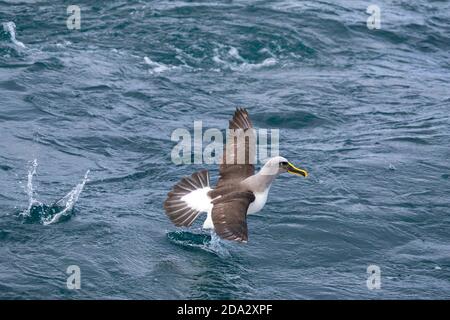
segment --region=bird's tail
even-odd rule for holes
[[[173,188],[168,194],[168,196],[164,203],[164,207],[167,215],[172,222],[177,226],[183,226],[187,227],[191,225],[201,212],[207,212],[211,205],[211,200],[207,193],[212,189],[209,186],[209,174],[207,170],[203,170],[193,173],[191,176],[182,178]]]

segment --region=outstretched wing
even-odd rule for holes
[[[254,194],[249,191],[238,191],[226,194],[218,198],[213,201],[212,218],[215,231],[222,239],[247,242],[248,238],[247,223],[246,218],[247,214],[247,210],[251,202],[253,202],[255,198]]]
[[[251,120],[246,109],[241,108],[237,108],[232,119],[229,122],[229,132],[227,138],[227,142],[224,148],[223,153],[222,163],[220,166],[220,177],[218,181],[217,188],[233,183],[237,183],[254,174],[255,170],[254,164],[255,160],[256,141],[256,137]]]
[[[165,212],[171,221],[177,226],[183,226],[188,227],[193,223],[200,213],[209,209],[210,204],[210,200],[207,195],[211,189],[209,186],[209,174],[207,170],[204,170],[194,173],[189,177],[182,178],[173,188],[168,194],[167,198],[164,203]]]

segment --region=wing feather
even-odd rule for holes
[[[254,166],[256,145],[256,137],[251,120],[246,109],[241,108],[237,108],[232,119],[229,121],[229,132],[226,145],[225,146],[223,152],[222,164],[220,166],[220,176],[218,181],[217,188],[232,183],[237,183],[254,174],[255,170]]]
[[[253,202],[255,198],[254,194],[249,191],[240,191],[229,193],[213,201],[212,218],[215,231],[222,239],[244,242],[248,242],[248,233],[246,215],[247,217],[247,210],[251,202]]]

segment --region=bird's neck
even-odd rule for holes
[[[269,189],[272,183],[278,175],[279,174],[269,174],[262,168],[258,173],[245,179],[243,182],[249,189],[250,190],[257,193],[264,192],[268,189]]]

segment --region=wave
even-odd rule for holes
[[[200,59],[196,59],[189,54],[180,49],[175,49],[177,62],[182,64],[166,64],[155,61],[146,56],[144,58],[144,63],[150,67],[149,72],[151,74],[158,74],[177,69],[181,69],[193,71],[206,71],[210,70],[215,72],[227,70],[233,71],[244,72],[260,69],[277,65],[279,61],[276,57],[271,54],[268,49],[264,50],[260,50],[266,57],[257,59],[257,61],[251,61],[242,57],[236,47],[220,45],[213,49],[210,56],[208,55]],[[204,64],[207,61],[212,63]]]
[[[151,70],[149,70],[150,74],[158,74],[163,72],[175,68],[174,66],[168,66],[162,63],[159,63],[152,60],[146,56],[144,58],[144,62],[151,67]]]
[[[331,120],[324,118],[318,116],[313,113],[305,111],[297,110],[299,111],[287,111],[282,113],[268,112],[262,112],[255,114],[254,118],[263,123],[268,127],[286,128],[291,129],[296,129],[310,127],[316,127],[326,125],[331,123]]]

